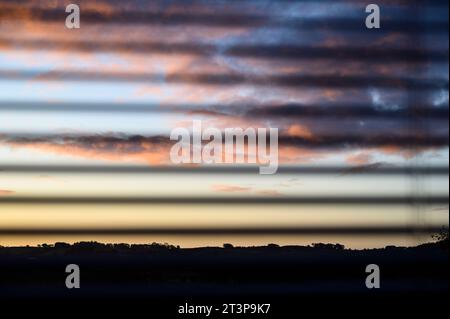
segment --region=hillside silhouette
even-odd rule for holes
[[[104,244],[96,242],[81,242],[71,245],[66,243],[46,244],[35,247],[0,248],[0,282],[3,287],[8,287],[7,296],[28,296],[39,290],[39,294],[59,295],[60,291],[67,293],[63,284],[65,276],[64,269],[67,264],[77,264],[82,269],[83,294],[94,295],[104,292],[110,296],[133,295],[155,294],[155,285],[162,287],[158,294],[176,295],[187,292],[203,294],[227,292],[231,294],[240,293],[239,289],[243,288],[250,293],[265,291],[270,294],[321,292],[367,292],[364,282],[366,265],[378,264],[383,272],[383,291],[390,292],[398,291],[437,292],[448,290],[448,238],[440,241],[409,248],[390,246],[383,249],[351,250],[339,244],[314,244],[310,246],[279,246],[274,244],[261,247],[234,247],[230,244],[218,247],[183,249],[178,246],[157,243],[137,245],[121,244]],[[6,294],[3,288],[0,295]],[[27,289],[20,288],[27,285]]]
[[[44,244],[37,247],[0,247],[0,300],[18,309],[32,310],[38,307],[53,309],[55,304],[62,305],[81,315],[85,306],[94,307],[103,315],[125,317],[146,311],[160,318],[187,318],[176,315],[176,308],[189,302],[204,304],[220,305],[224,303],[271,303],[273,307],[272,315],[263,318],[286,318],[299,311],[299,303],[303,310],[325,315],[333,315],[337,309],[345,313],[350,305],[369,308],[376,304],[374,311],[383,311],[387,306],[400,308],[404,314],[431,313],[443,310],[447,303],[448,295],[448,236],[443,236],[436,242],[413,247],[399,247],[391,246],[380,249],[355,250],[347,249],[342,245],[318,243],[308,246],[279,246],[275,244],[261,247],[235,247],[229,243],[219,247],[211,247],[186,249],[167,244],[106,244],[91,242]],[[67,289],[65,285],[65,267],[70,264],[80,265],[81,273],[81,289]],[[381,288],[376,291],[367,289],[365,268],[370,264],[378,264],[381,270]],[[213,317],[226,318],[230,315]]]

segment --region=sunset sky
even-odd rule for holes
[[[412,194],[449,196],[448,176],[360,175],[352,173],[355,166],[370,169],[410,166],[449,167],[448,3],[436,0],[433,6],[416,5],[421,1],[376,1],[382,9],[382,29],[367,30],[364,1],[187,0],[147,1],[58,1],[0,0],[0,197],[71,196],[135,196],[178,197],[259,196],[263,197],[302,196],[408,196]],[[331,205],[227,206],[165,205],[101,206],[4,204],[0,202],[0,228],[135,227],[208,227],[359,225],[448,225],[448,205],[396,206]],[[10,165],[93,165],[170,166],[169,152],[172,144],[168,137],[174,127],[192,127],[192,120],[202,120],[205,126],[221,128],[278,128],[280,133],[280,166],[344,167],[338,174],[262,176],[257,174],[124,174],[30,173],[2,172],[2,167]],[[239,245],[269,244],[306,244],[319,241],[341,242],[351,247],[378,247],[390,244],[410,245],[431,239],[417,236],[377,237],[202,237],[194,238],[170,236],[85,237],[0,237],[0,245],[33,245],[45,242],[91,240],[114,242],[168,242],[186,247],[232,243]],[[81,29],[68,30],[65,26],[65,5],[76,2],[81,7]]]

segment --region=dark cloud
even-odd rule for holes
[[[286,135],[279,136],[279,142],[281,146],[292,146],[302,148],[349,148],[380,147],[393,146],[401,148],[426,148],[445,147],[449,145],[449,136],[435,136],[416,134],[412,134],[406,135],[393,133],[384,135],[341,135],[337,134],[331,135],[315,135],[312,137],[302,137]],[[157,146],[168,146],[173,145],[177,141],[171,141],[169,137],[161,136],[142,136],[138,135],[130,136],[121,135],[111,136],[102,136],[98,135],[88,136],[66,136],[62,135],[46,136],[0,136],[0,141],[6,143],[12,143],[17,145],[42,144],[67,145],[74,146],[86,149],[93,149],[104,152],[115,152],[121,150],[128,153],[139,152]]]
[[[249,12],[235,10],[231,14],[226,11],[215,11],[219,6],[210,3],[207,5],[203,2],[201,6],[191,6],[179,2],[175,5],[186,10],[176,10],[172,7],[165,7],[158,1],[156,5],[158,10],[148,12],[142,4],[130,10],[119,10],[111,5],[111,10],[99,9],[83,10],[83,23],[139,24],[171,26],[184,26],[191,25],[213,27],[228,27],[232,28],[241,27],[247,28],[276,27],[290,28],[303,31],[308,30],[361,32],[361,17],[333,18],[300,18],[280,19],[269,14]],[[378,32],[383,33],[393,32],[416,33],[426,32],[448,33],[448,21],[422,21],[418,19],[405,19],[405,15],[398,20],[398,16],[394,19],[383,19],[383,28]],[[2,20],[20,19],[25,15],[34,20],[49,22],[65,21],[66,13],[59,8],[31,7],[27,8],[11,6],[6,10],[0,10],[0,16]],[[210,6],[210,12],[204,13],[205,10],[197,11],[198,7],[203,8]],[[286,3],[286,9],[292,8],[292,4]]]
[[[408,149],[422,150],[448,147],[448,24],[447,1],[378,1],[383,7],[383,25],[381,30],[368,30],[363,26],[365,1],[258,1],[254,0],[230,1],[173,0],[167,1],[81,1],[84,37],[52,38],[53,32],[43,39],[41,34],[33,38],[34,23],[27,30],[27,39],[11,38],[9,34],[0,36],[0,45],[8,48],[83,53],[111,52],[128,58],[130,54],[148,55],[159,54],[151,58],[190,56],[189,62],[175,70],[156,72],[154,67],[136,62],[138,71],[118,70],[106,67],[88,71],[76,69],[44,72],[38,69],[0,70],[0,79],[91,83],[99,82],[173,86],[185,85],[200,102],[195,104],[184,103],[184,94],[174,95],[173,105],[73,103],[36,103],[32,105],[16,102],[0,101],[0,110],[30,110],[34,108],[55,112],[61,107],[82,112],[100,111],[111,112],[171,112],[184,115],[187,122],[199,115],[229,123],[261,123],[280,128],[282,145],[295,148],[341,149],[390,147],[402,152]],[[152,137],[103,134],[99,136],[70,136],[12,139],[7,140],[18,145],[47,144],[72,150],[95,150],[100,153],[137,154],[171,146],[166,137]],[[66,13],[62,9],[69,1],[1,1],[0,16],[2,24],[25,21],[49,25],[56,21],[64,21]],[[220,92],[219,103],[210,103],[207,98],[213,88]],[[371,155],[364,154],[354,159],[363,161]],[[121,35],[114,39],[111,34]]]
[[[338,89],[359,88],[366,89],[372,87],[389,89],[410,90],[419,91],[423,90],[427,91],[448,88],[449,84],[448,80],[444,79],[419,79],[410,77],[374,76],[369,76],[315,75],[277,75],[259,76],[232,74],[205,73],[201,74],[178,73],[167,75],[164,79],[165,84],[184,84],[215,86],[232,86],[245,85],[277,87],[334,88]],[[51,71],[47,72],[37,71],[21,71],[10,70],[6,71],[0,71],[0,79],[9,80],[69,81],[103,82],[152,83],[161,83],[162,79],[160,74],[113,72],[71,71]]]
[[[14,45],[19,49],[50,50],[69,50],[73,52],[121,52],[144,53],[173,54],[184,54],[202,56],[212,56],[220,51],[220,55],[241,58],[291,60],[331,60],[335,62],[350,61],[361,61],[377,63],[389,63],[448,62],[449,55],[447,50],[428,50],[424,48],[384,48],[380,46],[358,47],[349,47],[345,46],[337,47],[316,47],[295,45],[263,44],[250,44],[231,45],[222,50],[219,44],[191,43],[180,43],[137,41],[95,41],[67,40],[23,39],[18,41],[8,38],[0,39],[0,43],[4,45]]]
[[[261,107],[247,110],[246,115],[251,116],[276,117],[293,117],[306,118],[311,117],[321,119],[331,119],[336,118],[340,119],[353,118],[363,119],[378,118],[402,120],[425,119],[441,119],[446,120],[449,116],[449,110],[442,108],[432,108],[428,106],[411,106],[407,108],[392,110],[383,110],[374,108],[369,105],[355,105],[351,106],[341,105],[324,105],[326,106],[316,105],[308,106],[296,104],[273,106]]]

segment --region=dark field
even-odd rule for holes
[[[74,245],[61,244],[36,248],[0,248],[0,298],[4,301],[26,304],[53,302],[60,304],[80,304],[92,303],[96,305],[115,303],[123,306],[131,304],[134,309],[139,309],[138,304],[168,317],[177,314],[178,305],[189,303],[220,305],[224,303],[272,303],[272,316],[284,312],[296,313],[298,307],[330,313],[348,302],[370,307],[374,305],[383,306],[391,303],[396,307],[402,307],[403,311],[425,311],[432,305],[435,312],[446,305],[448,292],[448,244],[443,242],[411,248],[390,247],[383,249],[358,251],[345,249],[338,245],[317,245],[313,247],[280,247],[276,246],[245,248],[212,248],[182,249],[167,245],[105,245],[94,243],[81,243]],[[78,264],[81,270],[81,289],[67,289],[65,285],[66,274],[65,269],[68,264]],[[377,264],[381,271],[381,288],[369,290],[366,286],[366,267],[370,264]],[[323,303],[333,306],[324,308],[317,306]]]

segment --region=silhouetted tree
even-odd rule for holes
[[[178,248],[174,246],[167,243],[162,244],[153,242],[155,243],[153,243],[149,246],[153,249],[170,250]]]
[[[106,250],[106,245],[96,242],[78,242],[73,245],[72,249],[75,251],[85,253],[90,252],[88,253],[102,252]]]
[[[448,249],[449,239],[449,229],[444,227],[439,233],[432,236],[434,240],[436,240],[440,246],[445,248]]]
[[[448,228],[444,228],[437,234],[433,235],[433,239],[435,239],[437,241],[448,241],[449,237],[449,230]]]
[[[311,247],[318,249],[336,250],[341,251],[345,249],[345,246],[340,244],[329,244],[319,243],[315,243],[311,245],[313,246]]]

